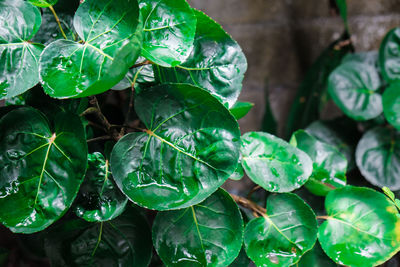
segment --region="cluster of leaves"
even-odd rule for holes
[[[14,233],[34,234],[45,248],[42,252],[54,266],[149,266],[153,247],[165,266],[246,266],[250,262],[246,255],[258,266],[290,266],[295,264],[311,266],[317,257],[325,253],[336,263],[354,266],[373,266],[386,261],[400,249],[400,221],[396,199],[371,189],[346,185],[346,174],[353,153],[350,148],[327,124],[319,123],[294,133],[289,143],[265,132],[250,132],[241,136],[237,120],[246,115],[253,104],[237,102],[247,64],[241,48],[217,23],[201,12],[191,8],[185,0],[86,0],[71,11],[69,0],[0,0],[1,98],[7,100],[7,107],[0,108],[0,222]],[[219,187],[229,178],[240,179],[246,173],[257,185],[270,192],[265,209],[245,198],[230,194]],[[127,113],[121,125],[111,124],[95,96],[111,89],[131,92]],[[309,205],[296,194],[290,192],[304,186],[313,194],[326,197],[325,203],[326,215],[317,217],[325,221],[318,226],[316,215]],[[336,76],[352,74],[338,70],[331,74],[331,93],[352,87],[335,82]],[[256,217],[250,220],[241,213],[238,204],[252,211]],[[374,85],[368,98],[374,104],[376,80],[365,79]],[[156,214],[151,229],[147,220],[150,214]],[[42,20],[52,20],[49,9],[55,21],[41,25]],[[97,128],[102,129],[106,135],[99,135]],[[393,144],[391,156],[397,155]],[[362,76],[351,76],[351,81]],[[324,253],[316,243],[318,239]]]

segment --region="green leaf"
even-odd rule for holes
[[[380,47],[379,54],[379,63],[384,80],[388,82],[388,83],[392,83],[400,80],[400,75],[399,70],[400,66],[400,28],[398,27],[388,32],[382,42]]]
[[[266,190],[272,192],[289,192],[300,187],[306,183],[312,172],[312,161],[306,153],[292,146],[281,139],[267,133],[259,132],[249,132],[242,136],[242,144],[241,148],[242,160],[242,165],[246,173],[254,182],[262,187]]]
[[[115,184],[109,167],[109,163],[100,152],[96,152],[88,155],[88,168],[85,179],[81,187],[77,197],[75,209],[76,215],[90,222],[103,221],[112,220],[121,214],[124,210],[128,200],[119,190]]]
[[[135,109],[139,118],[144,124],[146,128],[142,133],[137,132],[126,135],[114,146],[111,157],[111,169],[115,180],[118,186],[134,203],[147,208],[161,210],[184,208],[199,203],[216,191],[231,175],[236,170],[239,159],[240,133],[237,122],[226,108],[216,99],[205,90],[186,84],[172,84],[158,86],[141,91],[135,98]]]
[[[336,0],[336,3],[338,7],[340,15],[341,16],[346,27],[346,29],[348,28],[347,11],[347,7],[346,0]]]
[[[153,243],[158,254],[166,266],[228,266],[238,255],[241,249],[243,237],[243,221],[238,207],[226,191],[220,189],[204,201],[199,204],[183,209],[175,211],[168,211],[158,213],[153,225]]]
[[[400,180],[398,179],[400,175],[400,134],[390,129],[381,127],[377,127],[365,133],[357,146],[356,153],[356,163],[362,174],[370,183],[379,187],[385,186],[394,191],[400,190]]]
[[[151,233],[150,228],[146,220],[135,208],[129,207],[122,215],[112,221],[93,224],[80,220],[76,220],[68,221],[52,229],[45,241],[45,245],[46,253],[50,259],[51,265],[60,267],[79,266],[120,267],[131,266],[140,267],[144,267],[149,265],[152,253]]]
[[[247,102],[243,102],[237,101],[230,109],[230,110],[233,116],[238,120],[246,116],[249,111],[254,107],[254,103]]]
[[[209,91],[226,105],[233,106],[237,99],[242,88],[242,83],[247,67],[247,63],[246,58],[237,42],[232,39],[230,35],[225,32],[222,27],[202,12],[195,10],[197,21],[197,27],[193,50],[185,62],[173,68],[166,68],[155,66],[155,71],[156,79],[162,83],[170,82],[187,83],[201,87]]]
[[[140,9],[144,22],[144,36],[142,52],[142,56],[155,63],[161,66],[168,67],[173,67],[182,63],[187,59],[192,50],[196,31],[196,26],[197,20],[193,10],[185,0],[139,0]]]
[[[299,130],[294,133],[289,143],[305,152],[306,152],[313,162],[313,171],[308,182],[305,185],[308,190],[314,194],[320,196],[324,196],[333,189],[346,186],[346,182],[347,160],[335,147],[319,141],[315,138],[303,130]]]
[[[229,179],[236,180],[240,180],[242,179],[244,175],[244,171],[242,165],[240,164],[238,164],[237,168],[233,174],[229,177]]]
[[[44,8],[49,7],[54,5],[59,1],[57,0],[29,0],[27,1],[34,5],[40,7]]]
[[[398,130],[400,130],[400,83],[394,83],[389,86],[385,91],[382,98],[384,115],[388,122],[392,125]]]
[[[43,230],[63,215],[71,205],[78,191],[86,170],[87,154],[87,147],[83,127],[78,116],[66,113],[60,113],[55,117],[55,121],[50,124],[46,118],[38,111],[32,108],[25,107],[11,111],[0,120],[0,179],[0,221],[13,232],[20,233],[31,233]]]
[[[40,12],[37,8],[22,0],[0,0],[0,73],[2,73],[0,80],[0,99],[7,99],[23,93],[37,84],[39,81],[38,59],[43,49],[43,45],[29,42],[39,29],[41,22],[41,17]]]
[[[324,252],[318,242],[316,242],[315,245],[312,250],[309,251],[302,256],[300,260],[297,264],[296,267],[335,267],[339,266],[329,258]]]
[[[310,207],[300,198],[296,195],[288,193],[284,194],[275,194],[270,196],[267,200],[267,213],[261,217],[251,220],[247,225],[245,229],[244,240],[245,248],[248,256],[254,261],[257,266],[289,266],[297,263],[302,255],[313,247],[317,238],[317,223],[315,215]]]
[[[359,121],[368,120],[378,117],[383,112],[382,103],[381,95],[377,92],[382,84],[379,74],[376,68],[365,63],[353,62],[346,62],[334,70],[329,77],[328,88],[330,95],[338,107],[349,117]]]
[[[387,187],[383,187],[382,190],[385,194],[386,195],[394,202],[395,200],[395,194]]]
[[[382,194],[368,188],[361,188],[349,186],[329,192],[325,201],[325,206],[328,216],[325,222],[320,225],[318,232],[319,241],[323,249],[329,257],[339,264],[351,266],[375,266],[381,264],[391,258],[400,248],[400,220],[396,215],[398,213],[394,204]]]
[[[79,6],[74,18],[74,27],[79,36],[85,42],[81,43],[68,40],[58,40],[48,45],[44,50],[40,58],[40,78],[46,93],[52,97],[59,98],[82,97],[102,93],[117,84],[126,74],[129,68],[134,64],[140,53],[142,34],[142,27],[139,14],[139,8],[136,0],[116,0],[112,2],[105,0],[87,0]]]

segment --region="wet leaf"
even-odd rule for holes
[[[254,107],[254,103],[247,102],[243,102],[237,101],[230,109],[230,110],[234,117],[238,120],[246,116],[249,111]]]
[[[384,80],[388,82],[388,83],[392,83],[400,80],[400,28],[398,27],[388,32],[382,42],[380,47],[379,54],[379,63]]]
[[[398,130],[400,130],[400,84],[398,83],[394,83],[389,86],[385,91],[382,98],[384,115],[388,122],[392,125]]]

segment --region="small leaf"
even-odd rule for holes
[[[226,191],[220,189],[204,201],[199,204],[181,210],[162,212],[158,213],[153,225],[153,243],[158,254],[166,266],[227,266],[233,262],[241,250],[243,237],[243,221],[238,207]]]
[[[306,183],[312,172],[312,161],[306,153],[292,146],[281,139],[267,133],[257,132],[249,132],[242,136],[242,144],[241,148],[242,160],[242,165],[246,173],[254,182],[262,187],[266,190],[272,192],[289,192],[300,187]]]
[[[57,0],[29,0],[27,1],[34,5],[40,7],[44,8],[49,7],[54,5],[59,1]]]
[[[393,192],[387,187],[383,187],[382,190],[394,203],[395,200],[395,196]]]
[[[394,83],[389,86],[385,91],[382,98],[383,102],[383,107],[384,115],[388,122],[392,125],[398,130],[400,130],[400,84],[398,83]]]
[[[229,177],[229,179],[234,180],[240,180],[242,179],[244,175],[244,171],[242,165],[240,164],[238,164],[238,166],[234,173]]]
[[[387,187],[394,191],[400,190],[400,180],[398,179],[400,175],[400,138],[399,133],[387,128],[377,127],[371,130],[370,130],[364,134],[359,143],[356,150],[356,163],[362,175],[372,184],[379,187]]]
[[[104,156],[100,153],[96,152],[88,155],[88,168],[85,179],[81,187],[76,200],[75,212],[77,216],[82,218],[89,222],[104,221],[112,220],[121,214],[124,210],[128,200],[119,190],[115,184],[110,170],[108,160],[105,160]]]
[[[400,248],[400,220],[397,216],[398,212],[396,208],[392,202],[382,194],[368,188],[364,188],[348,186],[330,192],[327,196],[325,202],[325,206],[328,216],[327,220],[320,225],[318,232],[318,237],[321,245],[326,254],[338,264],[352,266],[375,266],[383,263],[392,257]]]
[[[272,110],[271,103],[269,95],[269,90],[265,90],[265,103],[264,114],[262,122],[261,130],[264,132],[271,133],[269,134],[277,135],[277,124],[276,119],[274,115]]]
[[[230,113],[221,103],[205,90],[186,84],[171,84],[158,86],[141,91],[135,98],[135,111],[147,129],[142,132],[131,133],[125,136],[114,146],[111,156],[111,169],[115,180],[118,186],[134,203],[147,208],[161,210],[184,208],[199,203],[216,191],[232,174],[236,170],[239,159],[240,133],[237,122]]]
[[[365,63],[353,62],[346,62],[334,70],[329,77],[328,90],[332,98],[338,107],[348,116],[358,121],[369,120],[377,117],[383,112],[381,95],[377,92],[381,85],[382,85],[379,74],[376,68]]]
[[[340,15],[341,16],[346,27],[347,28],[348,28],[347,11],[347,7],[346,0],[336,0],[336,3],[338,7]]]
[[[243,102],[237,101],[230,109],[230,110],[233,116],[238,120],[246,116],[249,111],[254,107],[254,103],[247,102]]]
[[[400,62],[400,28],[398,27],[388,32],[382,42],[380,47],[379,54],[379,63],[384,80],[389,83],[392,83],[400,80],[399,66]]]
[[[251,220],[247,225],[245,229],[244,240],[245,248],[248,256],[254,261],[257,266],[290,266],[297,263],[302,255],[313,247],[317,238],[317,223],[315,215],[309,206],[301,199],[296,195],[288,193],[284,194],[275,194],[270,196],[267,200],[267,212],[264,216]]]

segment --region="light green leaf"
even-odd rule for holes
[[[54,5],[59,1],[57,0],[29,0],[27,1],[34,5],[40,7],[44,8],[49,7]]]
[[[385,91],[383,95],[382,102],[383,100],[383,109],[385,117],[390,124],[394,126],[397,130],[400,130],[400,84],[398,83],[394,83],[389,86]]]
[[[382,42],[380,47],[379,54],[379,63],[383,77],[386,82],[391,83],[398,81],[400,81],[400,71],[399,73],[400,67],[400,28],[398,27],[388,32]]]
[[[262,187],[266,190],[272,192],[289,192],[300,187],[306,183],[312,172],[312,161],[306,153],[292,146],[283,140],[267,133],[257,132],[249,132],[242,136],[242,144],[241,148],[242,160],[242,165],[246,173],[254,182]]]
[[[387,187],[383,187],[382,190],[392,201],[395,201],[395,194]]]
[[[254,107],[254,103],[247,102],[243,102],[237,101],[230,109],[230,110],[234,117],[238,120],[246,116],[249,111]]]

